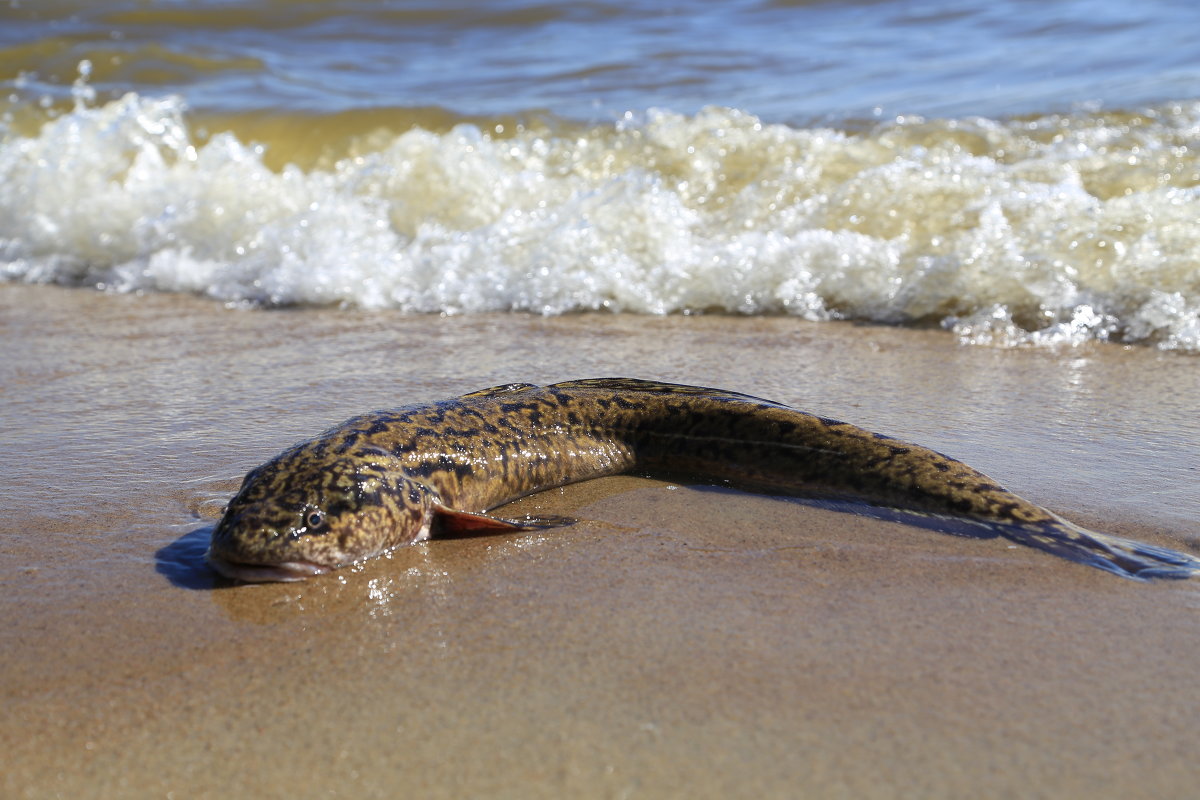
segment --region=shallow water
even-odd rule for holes
[[[546,383],[573,378],[621,374],[727,388],[762,396],[933,447],[988,473],[1012,490],[1088,525],[1115,521],[1199,545],[1200,497],[1189,477],[1200,447],[1200,430],[1190,400],[1197,375],[1190,362],[1152,352],[1093,346],[1067,360],[1050,353],[959,348],[936,332],[820,325],[786,318],[575,316],[545,319],[518,315],[433,316],[323,309],[246,314],[189,298],[113,296],[45,287],[1,287],[6,306],[0,327],[7,355],[0,370],[5,399],[0,461],[9,464],[5,485],[8,530],[83,531],[98,557],[152,564],[155,551],[198,520],[211,520],[249,469],[296,442],[365,410],[422,402],[516,380]],[[132,539],[127,528],[131,504],[146,507]],[[93,559],[56,567],[91,571]],[[4,565],[18,574],[28,563],[16,557]],[[738,352],[751,354],[741,364],[720,363]]]
[[[297,793],[392,797],[399,787],[431,796],[697,796],[790,796],[799,783],[822,795],[960,797],[981,787],[1018,796],[1034,782],[1049,796],[1185,795],[1195,781],[1197,594],[1193,581],[1137,583],[998,540],[975,540],[728,491],[703,491],[628,477],[538,494],[501,513],[564,514],[582,521],[558,531],[432,542],[300,585],[227,586],[201,562],[213,523],[246,469],[343,418],[373,408],[432,400],[502,382],[623,374],[728,387],[773,398],[942,449],[1083,525],[1196,552],[1200,500],[1193,477],[1200,450],[1190,360],[1144,348],[1082,345],[1068,359],[1048,351],[959,347],[941,332],[757,317],[485,314],[448,316],[328,309],[241,312],[195,297],[116,295],[58,287],[0,285],[0,462],[5,464],[5,511],[0,517],[0,696],[7,712],[0,721],[0,792],[6,796]]]
[[[1190,88],[1199,71],[1188,40],[1198,12],[1185,3],[982,4],[728,3],[665,11],[657,4],[462,3],[450,8],[405,3],[345,5],[264,2],[156,6],[59,3],[9,6],[0,71],[8,90],[0,142],[0,274],[12,280],[198,293],[230,303],[335,305],[458,313],[484,311],[786,314],[816,320],[845,318],[948,328],[964,343],[1016,346],[1115,340],[1187,352],[1200,351],[1199,109]]]

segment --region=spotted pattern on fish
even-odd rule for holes
[[[363,414],[293,447],[249,473],[214,532],[208,559],[224,575],[247,580],[295,580],[351,564],[442,532],[521,529],[522,525],[486,516],[485,511],[533,492],[587,479],[632,472],[724,482],[747,489],[865,503],[917,514],[930,521],[952,520],[1127,577],[1186,577],[1200,573],[1200,558],[1085,530],[1014,494],[971,467],[932,450],[763,399],[722,390],[620,378],[602,378],[539,386],[520,382],[486,389],[445,401]]]

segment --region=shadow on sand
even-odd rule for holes
[[[209,567],[204,557],[215,525],[208,524],[187,533],[157,551],[155,555],[155,571],[167,578],[173,586],[195,590],[208,590],[233,585],[233,582],[225,580]]]

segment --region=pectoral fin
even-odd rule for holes
[[[559,516],[530,517],[520,520],[509,520],[491,516],[486,514],[462,511],[439,505],[434,508],[434,516],[431,532],[431,538],[453,538],[533,530],[572,524],[577,520]]]
[[[434,510],[434,517],[431,529],[431,538],[440,538],[479,535],[510,532],[525,530],[525,527],[516,523],[482,514],[456,510],[443,506],[436,506]]]

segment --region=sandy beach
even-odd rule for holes
[[[1195,416],[1196,359],[1104,344],[1060,351],[961,347],[944,331],[723,316],[408,316],[392,312],[231,310],[201,298],[0,285],[0,456],[5,464],[5,511],[0,521],[0,692],[0,794],[6,797],[418,796],[423,797],[1185,797],[1196,792],[1195,732],[1200,728],[1200,582],[1132,582],[997,540],[972,540],[738,492],[622,476],[524,498],[517,511],[569,515],[580,522],[554,531],[430,542],[307,584],[243,586],[217,581],[201,561],[214,520],[248,468],[355,412],[441,398],[499,383],[623,375],[717,386],[765,396],[940,449],[988,473],[1013,490],[1085,526],[1200,552],[1200,425]]]

